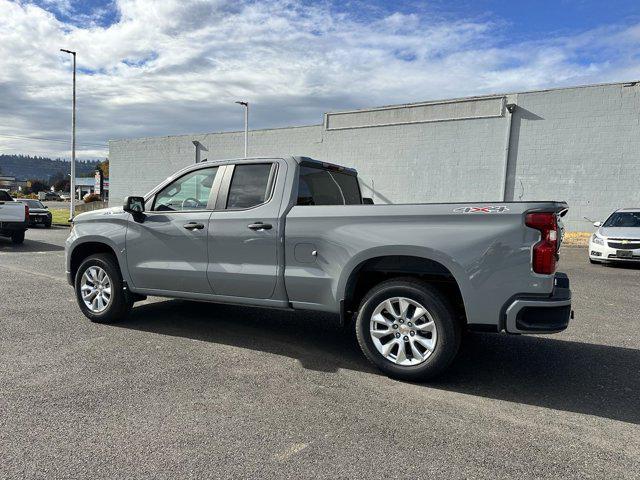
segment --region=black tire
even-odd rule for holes
[[[445,296],[430,284],[411,278],[399,278],[382,282],[370,290],[363,299],[361,303],[355,325],[358,342],[366,358],[386,374],[394,378],[411,381],[421,381],[433,378],[445,370],[454,359],[459,349],[461,338],[461,327],[454,310]],[[433,352],[421,363],[411,366],[398,365],[387,359],[376,349],[370,334],[370,319],[377,306],[387,299],[394,297],[406,297],[419,303],[430,312],[436,326],[437,334],[437,340]]]
[[[25,233],[24,229],[19,231],[14,231],[11,236],[11,240],[13,244],[22,244],[24,241],[25,237]]]
[[[97,323],[115,323],[126,319],[133,305],[133,301],[131,297],[123,288],[123,282],[121,273],[116,260],[113,255],[107,254],[97,254],[87,257],[81,264],[76,273],[74,281],[77,302],[83,314],[90,320]],[[81,290],[81,285],[82,277],[86,270],[92,266],[97,266],[103,269],[107,274],[111,283],[111,298],[106,309],[98,313],[91,311],[82,299]]]
[[[52,223],[53,222],[49,221],[45,223],[45,228],[50,229],[52,225]]]

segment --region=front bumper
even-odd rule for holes
[[[571,293],[568,276],[563,273],[556,273],[554,280],[554,288],[551,296],[542,298],[538,297],[517,297],[508,304],[505,313],[504,329],[509,333],[555,333],[565,330],[573,316],[573,312],[571,308]]]
[[[627,262],[640,261],[640,249],[626,249],[621,251],[632,252],[626,254],[632,256],[618,257],[618,249],[612,248],[608,246],[608,240],[605,240],[605,245],[599,245],[590,240],[589,245],[589,257],[591,260],[605,262]]]
[[[30,214],[29,219],[29,226],[43,225],[51,223],[52,219],[52,215],[40,214]]]

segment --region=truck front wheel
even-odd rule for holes
[[[123,288],[123,283],[119,268],[114,257],[108,254],[96,254],[85,259],[78,268],[75,277],[75,290],[78,303],[84,315],[93,322],[102,323],[113,323],[124,319],[129,313],[133,304],[131,297]]]
[[[355,326],[359,344],[365,356],[375,365],[389,376],[405,380],[415,381],[426,380],[435,376],[447,368],[456,356],[460,343],[461,330],[453,308],[442,294],[426,282],[410,278],[400,278],[383,282],[371,289],[362,300]]]

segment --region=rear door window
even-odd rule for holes
[[[361,197],[357,176],[346,173],[319,168],[304,166],[300,166],[299,184],[297,205],[345,205],[362,204]]]
[[[274,170],[274,164],[270,163],[263,163],[259,164],[241,164],[235,165],[232,179],[230,184],[226,208],[229,209],[244,209],[254,207],[268,201],[271,191],[271,186],[273,182]]]

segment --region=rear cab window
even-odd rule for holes
[[[349,205],[362,204],[362,199],[359,185],[357,177],[354,173],[342,171],[337,168],[325,168],[318,166],[300,165],[297,205]]]

